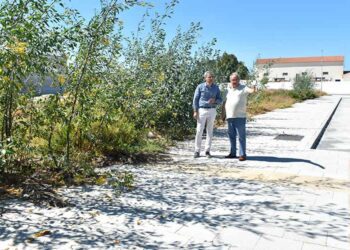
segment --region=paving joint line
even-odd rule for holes
[[[317,149],[318,146],[323,136],[331,121],[342,100],[342,98],[341,96],[337,104],[333,110],[329,117],[323,126],[315,140],[311,146],[311,149]]]

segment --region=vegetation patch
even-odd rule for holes
[[[286,90],[264,90],[264,91],[251,94],[248,98],[248,105],[247,110],[250,117],[259,114],[265,113],[276,109],[292,107],[291,106],[299,100],[292,97],[290,91]]]

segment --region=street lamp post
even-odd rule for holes
[[[323,64],[324,60],[323,53],[323,48],[321,51],[322,58],[321,65],[321,92],[323,88]]]

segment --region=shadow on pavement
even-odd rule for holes
[[[247,159],[250,160],[256,161],[275,162],[287,163],[290,162],[296,162],[307,163],[318,167],[322,169],[324,169],[326,168],[321,165],[312,161],[303,159],[295,158],[282,157],[266,156],[248,156]]]
[[[184,174],[161,173],[151,170],[133,169],[138,179],[138,184],[135,190],[120,197],[112,198],[105,194],[114,190],[107,186],[99,187],[95,186],[75,187],[66,190],[65,194],[76,207],[67,209],[38,210],[33,213],[26,207],[26,203],[13,204],[15,201],[8,201],[8,206],[14,208],[20,205],[22,215],[8,219],[0,218],[0,242],[5,240],[12,239],[15,245],[20,244],[38,249],[47,249],[64,244],[69,240],[77,243],[80,249],[100,248],[104,249],[116,247],[114,242],[118,240],[120,247],[128,249],[135,247],[150,249],[157,249],[161,247],[169,249],[177,249],[182,242],[176,238],[185,229],[191,230],[190,226],[198,226],[201,230],[192,234],[195,240],[203,232],[215,236],[222,230],[232,228],[258,236],[266,234],[269,228],[279,230],[283,234],[292,234],[296,237],[317,238],[326,238],[340,242],[347,242],[347,235],[341,234],[349,224],[350,218],[346,207],[340,207],[331,200],[320,200],[320,193],[306,190],[296,186],[285,187],[270,183],[263,184],[255,181],[223,179]],[[42,229],[49,229],[52,233],[47,241],[36,241],[32,243],[26,243],[27,236]],[[269,157],[254,157],[261,160],[296,161],[296,159]],[[194,240],[192,247],[204,250],[204,242],[200,242],[196,245]],[[311,207],[306,202],[314,203],[318,200],[322,201]],[[22,220],[23,215],[28,219]],[[40,215],[40,221],[36,220]]]

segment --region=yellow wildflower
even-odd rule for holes
[[[151,65],[149,63],[145,62],[141,64],[141,66],[143,69],[147,69],[150,68]]]
[[[8,82],[10,81],[10,78],[8,76],[4,76],[3,79],[3,81]]]
[[[19,55],[22,55],[26,53],[27,47],[27,43],[23,42],[16,42],[15,44],[11,45],[8,46],[9,49],[13,52]]]
[[[111,43],[110,42],[108,38],[103,38],[102,40],[102,44],[106,46],[107,46]]]
[[[5,66],[6,68],[11,69],[13,66],[13,62],[11,61],[5,64]]]
[[[65,77],[63,75],[59,75],[58,77],[58,81],[61,85],[62,84],[65,82]]]
[[[165,80],[165,76],[164,72],[161,72],[161,74],[159,74],[157,79],[159,82],[163,82]]]
[[[122,48],[121,44],[117,43],[113,46],[115,47],[113,48],[117,50]]]
[[[148,89],[144,91],[144,94],[146,97],[150,97],[152,95],[152,91]]]
[[[103,185],[107,183],[107,179],[106,176],[100,176],[96,179],[95,183],[98,185]]]

